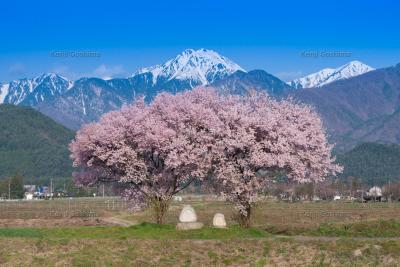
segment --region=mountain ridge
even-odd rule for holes
[[[292,86],[297,89],[308,88],[320,87],[336,81],[351,78],[366,73],[375,69],[359,61],[355,60],[345,64],[337,68],[326,68],[314,73],[305,76],[294,80],[288,83]]]
[[[338,144],[336,147],[339,150],[347,150],[362,142],[367,142],[400,143],[400,63],[395,66],[374,70],[352,78],[337,81],[318,88],[312,88],[295,90],[289,95],[303,103],[312,105],[320,115],[329,134],[331,141]]]
[[[352,76],[356,71],[350,67],[354,65],[349,63],[338,68],[345,78],[339,79],[319,87],[296,89],[278,78],[262,70],[243,71],[241,67],[222,56],[215,56],[213,50],[186,50],[174,58],[162,64],[139,70],[132,77],[106,80],[98,78],[82,78],[73,82],[55,74],[48,74],[30,79],[20,79],[21,91],[9,84],[1,85],[0,98],[21,105],[31,106],[58,122],[71,129],[78,129],[84,124],[98,120],[102,114],[119,108],[130,103],[138,96],[145,96],[146,101],[150,101],[158,93],[162,91],[173,93],[191,89],[196,86],[214,87],[220,94],[236,94],[245,95],[255,90],[268,93],[270,96],[279,98],[292,97],[300,102],[312,105],[321,116],[329,134],[329,140],[337,144],[337,150],[348,150],[362,142],[370,142],[381,141],[385,143],[400,143],[400,64],[392,67],[368,71],[360,75]],[[201,61],[198,56],[210,53]],[[328,69],[327,76],[335,73]],[[190,70],[186,76],[182,75],[186,70]],[[224,60],[226,64],[220,64],[220,60]],[[184,62],[177,66],[176,62]]]
[[[29,79],[27,78],[16,80],[0,86],[0,104],[5,103],[19,105],[19,104],[32,106],[41,102],[46,99],[60,95],[72,88],[73,82],[62,76],[58,74],[52,73],[46,73]]]
[[[133,77],[140,74],[151,73],[153,77],[153,84],[155,84],[159,78],[164,79],[169,81],[173,79],[184,80],[188,79],[200,84],[197,85],[205,85],[213,82],[223,77],[231,74],[239,70],[244,72],[245,70],[229,59],[216,53],[215,51],[202,48],[197,50],[187,49],[175,57],[160,65],[142,68],[135,72],[132,76]]]
[[[162,64],[140,69],[130,77],[105,80],[98,78],[82,78],[73,82],[68,81],[68,86],[64,85],[63,89],[44,97],[44,101],[29,102],[28,100],[34,98],[31,95],[34,90],[25,89],[22,100],[14,103],[11,98],[6,98],[6,102],[32,106],[53,119],[72,129],[79,129],[83,124],[98,120],[102,114],[119,108],[132,102],[138,96],[143,94],[148,102],[161,91],[175,93],[179,91],[188,90],[198,86],[204,86],[221,85],[239,75],[247,77],[246,82],[242,83],[242,87],[253,87],[259,90],[265,90],[270,94],[279,94],[290,87],[276,77],[263,71],[253,71],[249,74],[236,63],[212,50],[202,49],[196,50],[188,49]],[[248,89],[242,88],[243,94]],[[60,75],[59,79],[63,79]]]
[[[248,72],[238,71],[232,74],[209,85],[211,87],[212,87],[222,94],[232,94],[247,95],[253,91],[262,91],[268,93],[269,95],[279,97],[295,89],[286,83],[278,78],[270,74],[263,70],[252,70]]]

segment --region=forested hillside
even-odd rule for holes
[[[71,176],[72,168],[71,160],[69,159],[68,144],[74,137],[74,132],[55,122],[51,119],[32,108],[5,104],[0,105],[0,179],[18,172],[27,178],[48,177],[66,177]]]
[[[391,182],[400,181],[400,145],[393,144],[363,143],[348,152],[337,157],[338,162],[345,167],[343,174],[341,176],[346,179],[351,176],[360,179],[363,183],[374,184],[383,184],[388,183],[389,179]]]

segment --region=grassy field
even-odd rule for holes
[[[162,266],[398,266],[400,262],[400,240],[351,239],[347,238],[331,239],[322,238],[318,239],[308,239],[304,237],[282,237],[271,235],[261,230],[255,229],[241,229],[234,227],[230,229],[206,229],[181,232],[177,232],[173,226],[164,226],[160,227],[152,224],[143,224],[126,228],[118,227],[83,227],[59,229],[55,228],[43,229],[7,229],[10,231],[0,231],[0,266]]]
[[[237,226],[232,219],[234,210],[231,205],[208,196],[201,197],[193,196],[184,198],[184,202],[174,202],[169,211],[166,225],[160,226],[150,223],[152,218],[149,210],[140,213],[132,214],[124,208],[109,209],[102,203],[91,206],[98,207],[97,214],[127,221],[138,224],[128,227],[104,225],[97,226],[63,225],[41,227],[11,226],[0,228],[0,266],[184,266],[400,266],[400,206],[396,203],[374,203],[370,204],[352,203],[278,203],[266,201],[259,204],[254,214],[253,227],[249,229],[243,229]],[[185,204],[191,204],[197,212],[199,220],[207,225],[201,230],[181,231],[174,230],[181,207]],[[212,216],[216,212],[222,212],[227,216],[229,228],[225,229],[216,229],[211,227]],[[96,199],[91,201],[101,202],[106,200]],[[27,209],[20,202],[21,210]],[[50,205],[45,202],[34,205]]]

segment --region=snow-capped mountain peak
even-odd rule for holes
[[[62,94],[73,86],[73,82],[62,76],[54,73],[47,73],[38,76],[31,79],[26,79],[15,80],[7,84],[5,84],[0,87],[0,103],[9,103],[17,105],[25,102],[32,105],[43,101],[51,97]]]
[[[335,72],[331,75],[330,79],[334,80],[348,78],[360,75],[367,72],[374,70],[375,69],[359,61],[352,61],[335,70]]]
[[[325,68],[325,69],[298,79],[294,80],[288,83],[293,87],[298,88],[307,88],[318,87],[322,83],[331,75],[335,72],[335,69],[329,68]]]
[[[238,70],[244,71],[241,67],[232,61],[212,50],[202,49],[197,50],[187,49],[173,59],[169,60],[163,64],[145,68],[138,70],[133,76],[145,73],[152,73],[153,84],[155,84],[158,79],[167,80],[171,80],[175,79],[182,80],[189,80],[194,82],[194,84],[200,84],[205,85],[235,72]]]
[[[296,88],[307,88],[320,87],[322,86],[338,80],[346,79],[360,75],[375,69],[361,62],[356,60],[357,61],[352,61],[335,69],[329,68],[324,69],[315,73],[313,73],[304,77],[289,82],[290,85]]]

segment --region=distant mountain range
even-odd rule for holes
[[[289,85],[278,78],[262,70],[253,70],[248,72],[240,71],[240,70],[222,79],[220,79],[208,85],[214,88],[220,92],[224,94],[236,94],[243,95],[248,94],[251,90],[262,91],[266,91],[270,95],[279,97],[290,92],[295,89]]]
[[[82,78],[74,82],[70,81],[59,75],[51,73],[32,79],[24,79],[5,84],[0,86],[0,103],[31,106],[71,129],[79,129],[82,124],[98,120],[101,115],[109,111],[117,109],[123,105],[131,103],[136,96],[144,94],[149,102],[159,91],[175,92],[193,88],[200,85],[207,85],[220,80],[238,71],[245,72],[239,65],[211,50],[202,49],[198,50],[187,49],[174,58],[161,65],[141,69],[134,73],[131,77],[106,80],[95,78]]]
[[[298,90],[294,90],[291,95],[301,102],[313,105],[321,116],[330,136],[330,140],[337,143],[337,149],[342,150],[347,150],[362,142],[372,142],[395,143],[400,144],[400,63],[396,66],[374,70],[352,78],[337,81],[318,88],[314,88]]]
[[[32,79],[24,79],[13,81],[7,84],[1,85],[0,83],[0,103],[5,103],[17,105],[26,105],[33,106],[39,103],[61,95],[65,93],[69,89],[73,86],[73,82],[62,76],[52,73],[47,73]]]
[[[288,82],[291,86],[297,89],[306,88],[320,87],[339,80],[346,79],[360,75],[375,69],[359,61],[352,61],[348,63],[335,69],[331,68],[326,68],[322,70],[315,73],[310,74],[304,77]]]
[[[331,141],[336,142],[338,150],[349,150],[357,144],[365,141],[395,143],[400,143],[400,65],[376,70],[358,61],[354,61],[335,69],[326,69],[288,83],[262,70],[247,71],[229,59],[211,50],[202,49],[198,50],[187,49],[177,56],[163,64],[138,70],[131,77],[106,80],[95,78],[82,78],[73,82],[57,74],[45,74],[33,79],[23,79],[0,85],[0,103],[31,106],[72,130],[79,129],[82,124],[98,120],[101,115],[109,111],[118,109],[122,106],[131,103],[137,96],[144,95],[149,102],[158,92],[165,91],[173,93],[193,88],[199,85],[213,87],[222,94],[248,94],[251,90],[263,91],[274,97],[282,97],[291,96],[302,102],[312,105],[320,113],[327,128]]]

